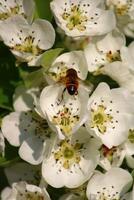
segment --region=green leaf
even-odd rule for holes
[[[28,88],[35,87],[41,84],[44,78],[43,71],[42,69],[38,70],[37,70],[28,74],[24,79],[25,86]]]
[[[57,49],[52,49],[47,51],[44,53],[41,61],[41,65],[44,67],[45,71],[47,71],[49,67],[50,67],[53,62],[57,57],[64,49],[62,48],[55,48]]]
[[[9,166],[14,163],[16,163],[21,160],[20,157],[17,157],[13,159],[9,160],[5,159],[7,158],[1,157],[0,158],[0,167],[5,167]]]
[[[3,43],[0,43],[0,108],[6,109],[8,110],[12,110],[12,96],[14,92],[15,88],[18,84],[20,80],[19,77],[18,69],[15,65],[15,59],[14,57],[8,49]]]
[[[37,17],[45,19],[51,21],[53,16],[52,17],[52,13],[50,9],[50,4],[51,0],[35,0],[36,8],[36,13],[35,17]]]

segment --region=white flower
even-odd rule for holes
[[[66,137],[71,137],[73,133],[75,133],[79,128],[79,127],[83,125],[87,119],[87,103],[89,95],[88,91],[81,85],[79,86],[78,90],[78,94],[74,95],[70,95],[66,89],[65,91],[65,86],[63,86],[59,84],[55,84],[55,85],[48,86],[44,88],[41,94],[40,99],[40,107],[43,113],[46,114],[46,118],[48,122],[52,129],[58,133],[60,138],[63,139]]]
[[[73,37],[85,36],[89,36],[102,35],[109,32],[113,29],[115,28],[115,17],[112,11],[101,8],[100,4],[102,4],[103,3],[99,0],[90,1],[92,0],[81,1],[79,0],[78,1],[70,0],[53,0],[50,5],[56,20],[57,25],[63,30],[64,30],[66,35]]]
[[[120,61],[121,59],[120,51],[123,46],[125,46],[125,38],[123,34],[116,30],[114,31],[109,33],[104,37],[103,38],[93,42],[89,43],[85,49],[84,48],[84,52],[88,65],[88,70],[89,72],[93,72],[97,74],[101,72],[102,67],[105,66],[105,65],[115,61]]]
[[[29,111],[30,112],[13,112],[3,118],[2,122],[2,126],[1,126],[4,137],[8,140],[11,145],[16,146],[20,146],[19,150],[19,154],[21,158],[30,163],[36,165],[42,162],[45,149],[46,147],[46,152],[47,152],[49,148],[48,149],[47,143],[49,140],[48,138],[50,137],[52,132],[49,127],[45,119],[42,119],[41,117],[34,113]]]
[[[104,83],[100,83],[99,85],[92,95],[89,99],[88,104],[89,118],[86,123],[87,130],[92,134],[95,136],[100,138],[103,144],[109,148],[119,145],[127,139],[128,135],[129,128],[133,125],[134,117],[133,112],[134,112],[133,108],[134,108],[133,102],[134,102],[133,96],[128,93],[127,91],[122,88],[110,89],[108,85]]]
[[[65,194],[62,196],[61,197],[59,200],[86,200],[87,199],[86,194],[87,182],[86,182],[79,187],[71,189],[66,188],[66,194]]]
[[[103,73],[108,75],[120,85],[120,86],[125,88],[131,92],[134,93],[134,89],[133,85],[134,81],[134,69],[133,65],[134,61],[134,42],[133,42],[127,47],[122,47],[121,52],[121,61],[110,63],[112,64],[105,65],[105,67],[103,69]]]
[[[5,142],[4,137],[0,129],[0,157],[3,156],[4,156],[5,152]]]
[[[124,195],[123,196],[121,199],[122,200],[133,200],[134,198],[134,187],[133,185],[133,190],[129,192]]]
[[[4,172],[5,172],[8,182],[10,185],[11,186],[14,182],[25,181],[30,184],[34,184],[39,185],[41,178],[40,166],[34,166],[27,163],[21,162],[19,163],[17,163],[9,167],[5,168]]]
[[[127,35],[131,37],[134,37],[134,32],[133,34],[134,26],[134,21],[133,23],[134,17],[134,0],[119,0],[121,1],[115,0],[106,0],[106,2],[107,6],[115,12],[117,19],[117,25],[120,29],[122,31]]]
[[[35,4],[33,0],[16,0],[18,1],[14,0],[0,0],[0,22],[3,21],[4,21],[9,18],[16,15],[21,15],[29,22],[31,22],[33,18],[34,14],[34,12]]]
[[[87,196],[89,200],[93,199],[98,200],[106,199],[108,200],[112,200],[116,199],[119,200],[128,190],[131,187],[132,183],[132,176],[126,170],[119,168],[113,168],[110,170],[105,174],[103,174],[99,172],[92,176],[87,186]]]
[[[88,68],[86,60],[82,51],[71,51],[73,52],[65,53],[63,54],[56,58],[56,59],[52,64],[52,65],[49,69],[48,74],[52,79],[53,80],[57,82],[60,82],[60,80],[65,78],[67,70],[70,69],[74,69],[77,73],[78,78],[82,80],[85,80],[87,76],[88,70]]]
[[[97,141],[94,139],[90,139],[90,137],[84,127],[83,127],[79,129],[75,135],[73,135],[71,140],[62,140],[56,139],[52,149],[51,154],[45,159],[44,160],[42,166],[42,174],[47,183],[54,187],[59,188],[65,186],[69,188],[73,188],[78,187],[89,179],[98,163],[99,159],[99,154]]]
[[[28,199],[45,200],[50,200],[50,197],[48,193],[45,188],[46,187],[42,188],[38,187],[35,185],[28,184],[25,182],[19,182],[17,183],[13,183],[12,188],[9,190],[8,188],[9,195],[5,194],[5,196],[4,194],[2,200],[16,200],[20,199],[23,200]]]
[[[112,168],[113,167],[117,167],[121,166],[122,163],[124,159],[125,158],[129,167],[134,168],[134,157],[133,159],[134,151],[134,130],[132,127],[129,131],[128,137],[125,142],[121,144],[118,146],[114,146],[111,148],[109,148],[104,145],[101,146],[100,151],[100,160],[99,165],[106,170],[108,170]]]
[[[104,145],[102,145],[101,149],[100,147],[100,152],[101,156],[100,157],[100,161],[99,165],[103,168],[108,171],[110,169],[113,167],[119,167],[122,163],[126,153],[125,148],[124,150],[123,145],[116,146],[111,148],[109,148]]]
[[[32,88],[26,89],[26,87],[22,85],[20,86],[18,86],[15,90],[15,92],[13,96],[13,106],[15,111],[26,111],[33,110],[34,108],[34,99],[35,99],[39,96],[40,92],[39,88],[38,87],[34,88]]]
[[[51,24],[46,20],[40,19],[36,19],[32,24],[28,24],[26,20],[22,17],[17,15],[11,18],[10,18],[0,25],[0,34],[5,44],[9,47],[11,51],[16,57],[19,61],[24,62],[28,62],[28,65],[32,66],[37,65],[37,67],[40,63],[40,58],[44,51],[52,47],[54,43],[55,37],[55,32]]]
[[[1,192],[0,196],[1,200],[8,200],[10,196],[11,190],[11,188],[9,187],[5,187],[7,188],[4,188]]]
[[[129,132],[128,139],[124,145],[126,152],[126,160],[129,167],[133,169],[134,167],[134,129],[130,129]]]

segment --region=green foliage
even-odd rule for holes
[[[41,64],[44,68],[46,72],[47,71],[49,67],[50,67],[53,62],[57,57],[64,49],[62,48],[55,48],[57,49],[52,49],[47,51],[44,53],[42,59]]]
[[[51,12],[50,9],[50,4],[51,0],[35,0],[36,6],[36,19],[37,17],[41,18],[51,21],[52,21],[52,17],[53,17]]]
[[[7,48],[7,47],[4,46],[3,43],[0,43],[0,108],[11,110],[12,110],[12,96],[14,92],[15,87],[19,84],[20,79],[19,78],[19,73],[17,67],[15,65],[15,61],[14,57]]]

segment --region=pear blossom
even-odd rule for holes
[[[102,2],[97,0],[92,1],[90,0],[83,1],[77,0],[79,1],[69,0],[62,0],[64,1],[58,0],[53,0],[50,4],[52,12],[53,12],[57,25],[64,31],[66,35],[73,37],[93,36],[98,35],[102,35],[107,33],[116,27],[115,26],[116,22],[115,17],[112,11],[104,9],[104,5],[102,8]],[[110,25],[109,23],[110,20]]]
[[[35,84],[28,88],[22,84],[22,85],[17,86],[13,95],[13,107],[15,111],[28,111],[33,110],[35,109],[40,115],[42,114],[37,111],[36,103],[37,104],[40,94],[42,90],[47,84],[44,76],[43,75],[42,76],[43,72],[39,70],[37,71],[35,71],[34,74],[30,75],[33,76],[33,80],[31,81],[35,82]],[[37,77],[36,78],[35,72],[37,75]],[[38,78],[39,80],[37,81],[36,79]]]
[[[21,85],[22,86],[18,86],[15,90],[15,92],[13,96],[13,107],[15,111],[26,111],[33,110],[34,108],[34,102],[37,97],[38,97],[40,93],[40,89],[38,87],[32,88],[27,89],[25,86]]]
[[[38,165],[42,162],[45,149],[46,147],[46,152],[47,152],[49,148],[48,149],[49,137],[53,134],[47,123],[45,119],[43,119],[38,115],[35,113],[31,111],[27,112],[13,112],[3,118],[2,122],[2,126],[1,126],[4,137],[6,138],[11,145],[18,147],[20,146],[19,150],[19,154],[22,159],[34,165]]]
[[[125,142],[126,156],[126,160],[129,167],[133,169],[134,167],[134,129],[130,129],[129,132],[128,139],[126,143]]]
[[[132,0],[119,0],[121,1],[115,0],[106,0],[106,4],[108,7],[110,9],[114,11],[116,16],[117,22],[117,24],[118,28],[128,36],[130,37],[134,37],[134,32],[133,34],[134,28],[134,1]]]
[[[126,140],[128,136],[129,128],[133,126],[134,119],[133,110],[134,106],[133,104],[134,100],[132,95],[122,88],[118,88],[112,89],[110,90],[109,86],[105,83],[100,83],[92,95],[89,99],[88,104],[89,117],[86,123],[87,130],[94,136],[100,139],[105,146],[109,148],[120,145],[122,143]]]
[[[87,182],[83,184],[80,186],[81,187],[70,189],[66,188],[66,192],[68,192],[62,196],[61,197],[59,200],[86,200],[87,199],[86,194]]]
[[[35,4],[33,0],[16,0],[18,1],[14,0],[0,0],[0,22],[4,21],[9,18],[16,15],[21,15],[29,22],[31,22],[33,18],[34,14],[35,6]]]
[[[52,47],[54,43],[55,37],[55,32],[51,24],[46,20],[40,19],[36,19],[32,24],[28,24],[26,20],[21,16],[18,15],[11,18],[7,19],[4,23],[0,24],[0,34],[5,44],[9,47],[11,51],[16,57],[20,62],[28,62],[28,65],[33,66],[37,65],[36,66],[40,65],[40,59],[44,51]]]
[[[7,193],[7,189],[4,193],[3,191],[2,200],[23,200],[28,199],[45,200],[51,200],[49,195],[45,188],[46,187],[41,188],[35,185],[27,184],[27,183],[22,181],[22,182],[13,183],[12,187],[10,190],[8,187],[8,194],[5,193]]]
[[[128,90],[133,94],[134,93],[134,89],[133,85],[134,81],[134,69],[133,65],[134,61],[134,55],[133,57],[134,51],[134,42],[133,42],[127,47],[122,47],[121,52],[121,61],[114,62],[104,66],[103,70],[103,74],[107,74],[109,76],[114,80],[122,87],[126,88]]]
[[[103,68],[106,64],[109,65],[109,63],[122,60],[121,59],[121,52],[120,52],[123,46],[124,48],[126,40],[125,39],[124,35],[120,32],[116,30],[114,30],[114,31],[107,34],[107,35],[100,39],[96,41],[92,41],[85,47],[84,52],[88,65],[88,71],[93,73],[96,74],[102,73]]]
[[[117,199],[118,200],[128,191],[132,184],[133,179],[132,178],[131,174],[127,171],[123,169],[119,168],[113,168],[107,172],[104,174],[103,174],[100,172],[96,172],[91,178],[87,186],[87,196],[89,200],[93,199],[98,200],[104,199],[111,200]]]
[[[122,200],[133,200],[134,198],[134,185],[132,191],[129,192],[124,195],[123,196],[121,199]]]
[[[127,140],[123,143],[118,146],[114,146],[111,148],[109,148],[104,145],[101,146],[100,151],[100,161],[99,165],[106,170],[108,170],[112,167],[117,167],[121,166],[121,165],[125,157],[128,164],[128,166],[129,166],[133,168],[134,166],[134,158],[132,157],[134,154],[134,143],[133,139],[134,135],[134,131],[130,129],[129,132]],[[130,163],[132,164],[129,164]]]
[[[75,135],[73,135],[71,139],[59,140],[57,137],[53,145],[53,147],[47,158],[43,160],[42,169],[42,175],[48,184],[54,187],[59,188],[65,186],[69,188],[75,188],[86,182],[91,176],[93,172],[96,167],[99,160],[99,154],[97,141],[94,139],[90,139],[89,135],[85,129],[85,127],[81,127],[77,132]]]
[[[0,129],[0,157],[3,156],[4,156],[5,152],[5,142],[4,137]]]
[[[42,113],[44,113],[49,124],[53,131],[58,133],[60,139],[64,139],[66,137],[68,138],[72,136],[73,132],[74,133],[86,122],[87,118],[87,104],[89,93],[82,85],[80,85],[78,90],[78,94],[74,95],[70,95],[65,89],[65,86],[61,85],[57,83],[58,84],[48,86],[44,88],[41,94],[40,99],[40,106]],[[50,97],[51,94],[51,99]]]
[[[106,170],[108,170],[112,168],[113,167],[117,167],[121,166],[122,163],[124,159],[125,158],[129,167],[134,168],[134,157],[133,159],[134,151],[134,129],[132,128],[130,129],[129,130],[128,137],[125,142],[117,146],[113,146],[112,148],[109,148],[104,145],[103,144],[100,148],[100,160],[99,165]]]
[[[88,68],[86,60],[84,56],[84,55],[83,51],[70,51],[72,52],[65,53],[57,57],[53,63],[52,64],[48,71],[48,73],[49,77],[54,81],[48,82],[51,83],[56,82],[60,82],[60,80],[65,78],[67,70],[70,69],[74,69],[77,73],[78,78],[81,80],[85,80],[87,76],[88,70]]]

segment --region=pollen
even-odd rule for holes
[[[110,3],[113,7],[115,10],[116,15],[119,16],[123,16],[128,14],[128,13],[131,9],[132,5],[132,1],[131,0],[127,0],[125,4],[125,2],[117,1],[118,2],[111,1]]]
[[[61,162],[63,167],[66,169],[70,169],[71,166],[75,164],[78,164],[79,163],[81,159],[80,156],[80,152],[82,144],[78,143],[72,144],[68,141],[66,140],[64,140],[60,142],[60,146],[58,151],[54,153],[54,157],[57,163],[59,161]]]
[[[53,80],[57,82],[61,80],[61,78],[65,78],[66,77],[66,73],[68,68],[68,66],[66,66],[66,64],[62,62],[60,63],[58,63],[57,70],[58,71],[54,72],[49,71],[49,75]]]
[[[108,160],[112,165],[113,161],[113,157],[115,157],[115,152],[117,155],[118,151],[117,153],[117,147],[113,147],[109,149],[109,148],[104,145],[102,145],[101,150],[101,156],[102,156],[108,159]]]
[[[38,56],[39,55],[44,52],[43,51],[43,50],[38,47],[40,46],[33,44],[34,42],[34,37],[30,36],[28,36],[28,38],[27,36],[21,44],[17,44],[13,47],[13,51],[14,50],[24,53],[22,52],[26,53],[30,53],[34,55],[34,56]]]
[[[128,140],[132,143],[134,143],[134,130],[130,129],[129,132]]]
[[[107,124],[112,121],[113,118],[110,114],[106,113],[106,108],[102,105],[98,105],[98,106],[97,110],[92,109],[91,112],[91,128],[97,128],[100,133],[103,134],[107,131]]]
[[[44,200],[44,196],[38,192],[36,190],[33,194],[33,192],[28,192],[26,189],[23,193],[19,193],[19,195],[22,199],[23,196],[23,199],[32,200]]]
[[[85,14],[83,10],[82,11],[78,5],[74,5],[72,4],[70,9],[66,10],[64,10],[64,13],[62,15],[63,20],[67,21],[66,22],[66,26],[70,31],[76,29],[82,32],[86,30],[86,25],[85,27],[87,20],[88,22],[88,18]]]
[[[9,8],[8,12],[1,12],[0,15],[0,20],[6,20],[6,19],[15,15],[20,14],[25,18],[27,17],[25,15],[22,11],[21,13],[21,9],[20,6],[16,5],[17,6],[11,7]]]
[[[59,125],[61,130],[67,137],[71,135],[71,133],[73,126],[79,121],[79,117],[78,115],[74,115],[70,112],[72,111],[68,109],[70,108],[65,107],[59,111],[53,118],[52,121],[55,125]]]
[[[116,61],[121,61],[120,51],[115,51],[117,52],[112,53],[112,51],[109,51],[106,55],[106,60],[107,58],[108,62],[111,62],[109,63]]]
[[[98,200],[120,200],[119,193],[117,191],[113,191],[115,190],[115,188],[112,184],[112,186],[107,187],[109,188],[105,187],[101,188],[100,191],[97,191],[96,198]]]

